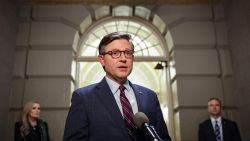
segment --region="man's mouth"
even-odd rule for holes
[[[127,68],[127,66],[120,66],[117,68]]]
[[[117,68],[121,71],[127,71],[127,67],[125,66],[121,66]]]

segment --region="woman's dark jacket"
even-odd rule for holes
[[[31,124],[30,127],[30,131],[28,135],[23,138],[21,135],[20,129],[22,125],[22,122],[20,121],[15,123],[15,130],[14,141],[49,141],[48,126],[46,122],[40,119],[38,119],[37,126],[36,124],[35,128],[31,127]]]

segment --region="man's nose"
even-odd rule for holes
[[[121,56],[119,57],[123,60],[126,60],[125,53],[126,52],[121,52]]]

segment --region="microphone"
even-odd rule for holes
[[[144,129],[148,135],[149,135],[152,140],[153,141],[162,141],[162,140],[158,135],[154,128],[154,127],[149,125],[149,120],[147,116],[142,112],[139,112],[135,114],[133,118],[133,120],[136,126],[140,129]]]

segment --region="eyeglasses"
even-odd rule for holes
[[[105,54],[111,55],[112,58],[116,59],[120,57],[123,52],[125,54],[123,55],[127,58],[132,58],[134,53],[134,51],[130,50],[121,51],[119,50],[111,50],[113,51],[109,51],[102,54],[103,55],[107,55]]]

